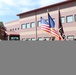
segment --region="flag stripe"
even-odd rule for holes
[[[58,38],[60,37],[58,31],[54,28],[50,28],[51,26],[48,26],[51,24],[48,24],[42,17],[41,20],[41,30],[42,30],[51,34],[52,34]],[[52,26],[53,27],[55,26],[52,25]],[[53,24],[55,23],[51,23]],[[50,21],[51,21],[51,20],[50,19]]]
[[[49,25],[43,24],[41,24],[41,29],[47,32],[51,32],[50,31]]]
[[[51,33],[58,37],[59,37],[59,35],[52,31],[51,32]]]
[[[46,26],[42,25],[41,24],[41,29],[45,31],[53,34],[58,37],[59,37],[59,35],[55,29],[51,29],[45,25]]]
[[[42,24],[41,27],[41,29],[45,31],[50,33],[50,28],[47,26]]]
[[[58,37],[59,37],[59,35],[55,29],[51,29],[45,25],[42,24],[41,27],[41,29],[45,31],[53,34]]]
[[[54,29],[51,28],[51,30],[55,33],[59,35],[58,31]]]
[[[50,32],[50,29],[45,27],[40,28],[44,30],[49,30]]]

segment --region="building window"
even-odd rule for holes
[[[26,28],[30,28],[30,23],[26,23]]]
[[[19,28],[18,29],[19,31]]]
[[[74,16],[75,21],[76,23],[76,13]]]
[[[55,39],[55,37],[51,37],[51,40],[54,41]]]
[[[12,29],[13,31],[15,30],[13,29]]]
[[[17,30],[17,28],[14,29]]]
[[[26,41],[31,41],[31,38],[26,38]]]
[[[43,41],[42,37],[40,37],[39,36],[38,41]]]
[[[21,27],[23,29],[25,29],[25,24],[22,24]]]
[[[33,21],[31,24],[32,29],[34,26],[35,28],[35,23]]]
[[[48,22],[48,19],[46,19],[46,22]]]
[[[68,23],[73,22],[73,16],[67,16],[66,19],[67,24]]]
[[[17,37],[11,37],[11,40],[15,40],[13,39],[17,40],[20,38]]]
[[[68,34],[67,39],[72,40],[74,40],[74,35],[69,35]]]
[[[12,31],[12,29],[9,30]]]
[[[63,17],[61,17],[61,22],[62,24],[65,23],[65,18]]]
[[[36,39],[35,38],[31,38],[31,41],[35,41]]]
[[[28,41],[31,41],[31,38],[28,38]]]
[[[44,37],[45,42],[46,41],[49,41],[49,37]]]
[[[39,20],[38,22],[38,27],[40,27],[41,26],[41,22]]]
[[[55,18],[53,18],[54,23],[55,22]],[[47,18],[46,21],[47,22],[49,22]]]
[[[26,41],[26,39],[24,38],[22,38],[22,41]]]

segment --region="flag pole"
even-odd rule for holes
[[[37,42],[38,38],[37,29],[37,14],[35,10],[35,19],[36,31],[36,38],[35,36]]]
[[[66,40],[63,27],[62,25],[61,18],[60,9],[58,5],[58,27],[59,33],[63,40]]]
[[[43,30],[41,30],[42,34],[41,32],[42,36],[42,40],[44,41],[43,34]],[[42,19],[42,17],[39,18]]]
[[[61,37],[62,39],[62,37],[59,31],[60,29],[59,23],[61,23],[60,16],[59,17],[59,12],[60,10],[58,5],[58,30],[59,34]]]
[[[49,10],[47,8],[47,16],[49,14]],[[50,36],[49,41],[51,38]],[[48,21],[49,23],[49,20]]]

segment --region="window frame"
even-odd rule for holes
[[[42,37],[38,37],[38,41],[43,41],[43,38]],[[42,38],[42,40],[39,40],[39,38]]]
[[[67,39],[74,39],[74,35],[69,35],[68,34]],[[72,37],[73,38],[68,38],[68,37]]]
[[[14,27],[12,30],[14,31]]]
[[[12,29],[9,30],[12,31]]]
[[[50,37],[45,37],[44,38],[45,41],[50,41]],[[46,39],[48,38],[48,40]]]
[[[16,29],[19,30],[19,28]]]
[[[55,41],[56,37],[54,36],[52,36],[51,39],[51,41]]]
[[[15,28],[15,30],[16,32],[17,28]]]
[[[72,23],[73,21],[73,15],[70,15],[66,16],[66,23]],[[68,17],[69,17],[72,16],[72,21],[70,22],[68,22]]]
[[[34,28],[35,27],[35,22],[31,22],[31,28]],[[34,23],[34,27],[33,27],[32,23]]]
[[[48,22],[48,19],[46,19],[46,22]]]
[[[49,22],[47,18],[45,21],[48,22]],[[53,18],[54,23],[55,22],[55,18]]]
[[[65,16],[62,16],[61,19],[61,23],[64,24],[65,22]],[[64,22],[63,23],[62,18],[64,18]]]
[[[76,13],[74,16],[74,20],[76,23]]]
[[[25,24],[21,24],[21,29],[25,29],[26,28],[26,25]],[[24,25],[25,27],[23,27]]]
[[[26,38],[26,41],[31,41],[31,38]]]
[[[26,38],[22,38],[22,41],[26,41]]]
[[[31,41],[36,41],[36,39],[35,38],[31,38]],[[33,39],[35,40],[32,40]]]
[[[41,22],[39,20],[37,23],[38,28],[39,27],[41,26]],[[39,25],[39,23],[40,23],[40,24]]]
[[[26,23],[26,27],[24,28],[28,29],[31,28],[31,27],[30,23],[28,23]],[[30,25],[30,27],[28,27],[28,24]]]

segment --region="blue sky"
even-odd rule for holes
[[[64,1],[66,0],[0,0],[0,21],[3,21],[4,24],[7,22],[19,19],[18,15],[17,17],[16,14],[17,14],[28,11],[38,8],[49,5],[60,2]]]

